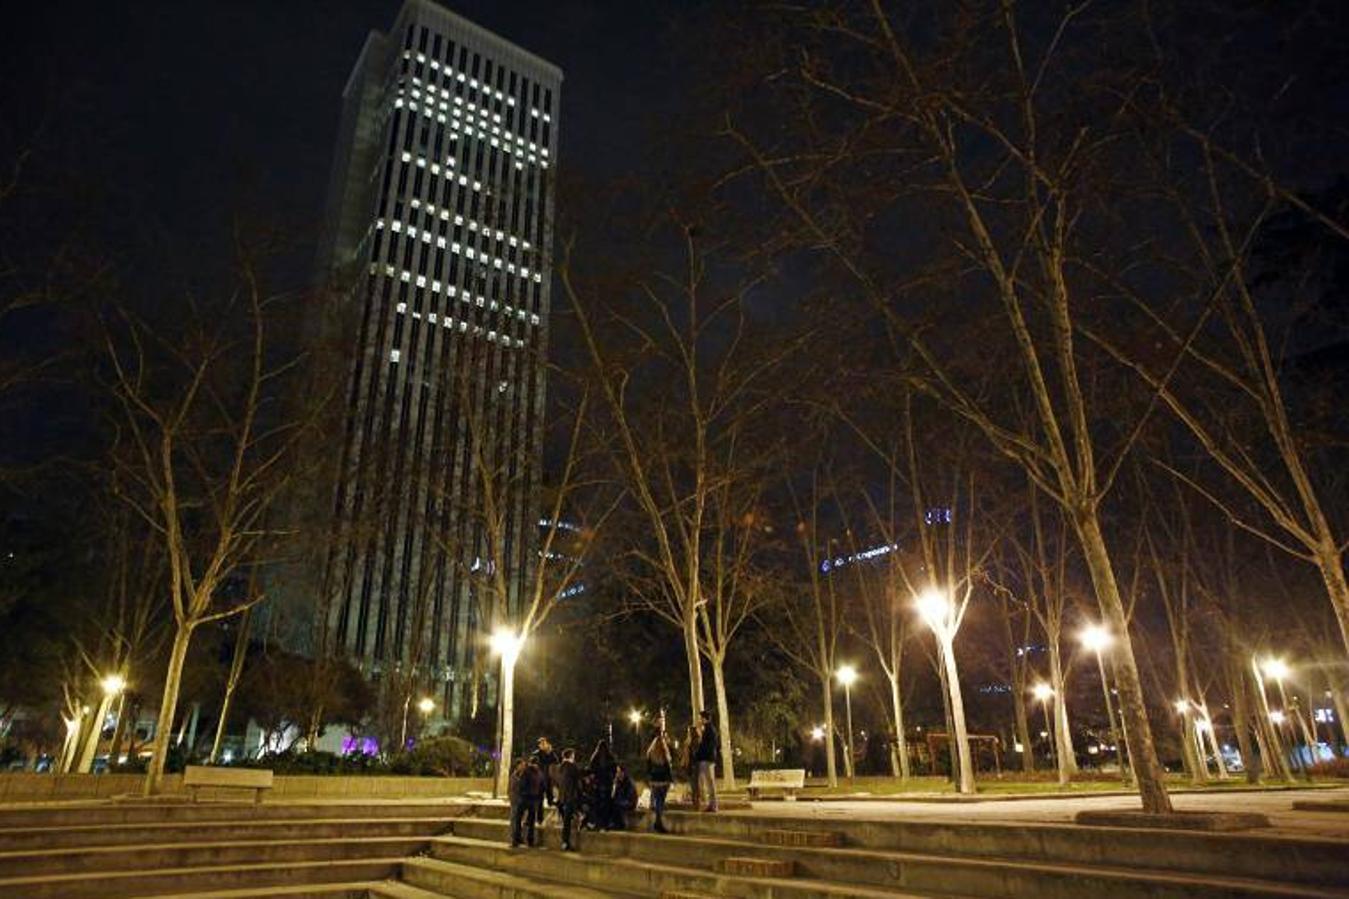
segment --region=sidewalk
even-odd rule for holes
[[[818,819],[891,820],[994,823],[1071,823],[1078,811],[1138,809],[1139,801],[1136,794],[1094,794],[1065,797],[1032,797],[1014,801],[956,802],[934,802],[929,799],[860,799],[823,802],[801,801],[794,802],[770,801],[753,802],[751,811],[729,813]],[[1338,811],[1294,811],[1293,802],[1302,800],[1349,801],[1349,787],[1323,788],[1228,792],[1172,792],[1174,807],[1185,810],[1264,813],[1273,826],[1256,832],[1345,840],[1349,858],[1349,813]]]

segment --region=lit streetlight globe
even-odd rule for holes
[[[822,741],[824,737],[825,731],[823,727],[819,725],[815,725],[811,730],[810,734],[813,741],[818,742]]]
[[[1113,636],[1103,625],[1095,624],[1087,627],[1079,634],[1079,639],[1084,648],[1098,653],[1109,647],[1113,641]]]
[[[430,697],[425,697],[420,700],[418,704],[418,709],[424,714],[428,715],[433,712],[436,706],[435,702]]]
[[[629,720],[634,726],[641,722],[643,715],[641,711],[634,708],[629,712]]]
[[[1034,685],[1032,689],[1032,693],[1035,699],[1042,702],[1049,700],[1054,694],[1053,688],[1047,683],[1041,682]]]
[[[1263,671],[1266,676],[1275,680],[1284,680],[1290,673],[1290,669],[1287,663],[1283,659],[1277,658],[1269,658],[1264,661],[1261,666]]]
[[[857,679],[859,675],[854,666],[850,665],[844,665],[839,668],[836,675],[840,683],[846,687],[852,685]]]
[[[1179,699],[1174,702],[1174,707],[1177,713],[1183,714],[1187,712],[1189,707],[1189,701],[1184,699]]]
[[[490,642],[491,651],[507,660],[512,662],[522,649],[524,638],[507,628],[500,628],[491,635]]]
[[[950,601],[945,592],[933,586],[924,592],[916,599],[916,606],[920,616],[928,626],[934,630],[943,630],[947,625],[951,607]]]
[[[101,680],[101,686],[106,695],[110,696],[119,694],[125,689],[126,685],[125,679],[121,675],[115,674],[110,674]]]
[[[1276,725],[1281,725],[1285,722],[1285,717],[1282,711],[1276,710],[1270,711],[1270,720]]]

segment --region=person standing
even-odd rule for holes
[[[532,756],[543,776],[543,790],[536,807],[536,819],[541,825],[544,820],[544,803],[551,807],[556,805],[554,785],[552,779],[552,772],[554,768],[560,761],[559,757],[547,737],[538,737],[537,747]]]
[[[580,804],[582,772],[575,762],[575,749],[568,748],[563,750],[560,761],[554,766],[550,778],[554,788],[556,805],[562,821],[562,851],[575,851],[572,842],[574,820]]]
[[[608,829],[612,822],[613,789],[617,763],[605,739],[599,740],[587,766],[587,774],[593,778],[594,806],[591,817],[600,828]]]
[[[509,791],[511,807],[511,848],[518,847],[526,842],[531,848],[537,845],[535,812],[539,804],[543,788],[543,777],[536,763],[532,759],[519,761],[511,775]]]
[[[707,803],[703,809],[708,812],[716,812],[718,808],[715,780],[719,749],[718,733],[712,722],[710,713],[705,709],[700,712],[699,740],[694,755],[697,771],[698,796]]]
[[[651,807],[654,817],[652,830],[657,833],[668,833],[662,821],[667,795],[673,783],[673,768],[670,747],[665,734],[661,731],[652,741],[646,753],[648,783],[651,794]]]
[[[614,830],[627,830],[628,815],[637,809],[638,795],[635,783],[624,766],[620,763],[616,768],[613,790],[610,828]]]
[[[688,782],[691,807],[696,810],[699,806],[700,799],[697,766],[695,755],[700,741],[700,733],[696,725],[691,723],[686,730],[685,740],[681,748],[679,765],[681,773]]]

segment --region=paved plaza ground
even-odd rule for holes
[[[854,819],[997,823],[1002,822],[1071,822],[1078,812],[1088,810],[1130,810],[1140,808],[1137,796],[1079,796],[1056,798],[976,798],[957,801],[935,801],[887,799],[782,802],[776,801],[755,802],[749,811],[727,812],[731,814],[789,815],[824,820],[841,818]],[[1349,812],[1318,812],[1293,810],[1293,802],[1305,800],[1349,802],[1349,787],[1325,789],[1180,793],[1171,796],[1176,809],[1190,811],[1255,812],[1268,816],[1273,827],[1262,832],[1349,839]]]

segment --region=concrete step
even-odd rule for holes
[[[305,884],[286,886],[269,886],[222,890],[211,889],[203,892],[194,892],[179,894],[185,899],[269,899],[274,896],[286,899],[370,899],[372,891],[380,889],[384,883],[392,883],[392,881],[366,881],[359,882],[324,884]]]
[[[444,899],[448,894],[423,889],[401,881],[390,880],[370,885],[362,899]]]
[[[427,850],[429,837],[350,837],[333,839],[274,841],[269,840],[194,842],[122,846],[104,846],[0,853],[0,879],[57,874],[91,873],[136,870],[184,869],[202,866],[301,863],[368,858],[402,857]]]
[[[843,836],[836,831],[789,830],[775,829],[768,829],[759,834],[760,838],[765,844],[781,846],[830,847],[838,847],[843,845]]]
[[[600,890],[533,876],[527,876],[434,858],[405,860],[402,869],[402,881],[438,896],[452,896],[456,899],[497,899],[504,896],[513,899],[603,899],[607,897],[630,895],[609,890]]]
[[[651,896],[671,892],[768,899],[808,899],[854,897],[873,899],[919,896],[918,893],[883,887],[796,877],[790,879],[722,873],[685,864],[661,863],[589,852],[566,853],[551,849],[510,848],[505,843],[460,837],[438,837],[433,839],[431,853],[435,859],[476,867],[487,867],[531,878],[550,877],[567,883],[587,885],[611,893]],[[558,831],[550,831],[548,845],[557,846]]]
[[[396,858],[349,859],[302,862],[199,866],[187,868],[82,872],[0,879],[0,896],[28,899],[125,899],[129,897],[179,896],[235,890],[256,890],[262,895],[280,895],[278,889],[329,884],[346,884],[383,881],[395,877],[402,859]]]
[[[583,853],[655,865],[676,865],[783,880],[781,873],[735,861],[728,872],[724,866],[728,860],[789,864],[796,878],[890,890],[899,889],[921,893],[1000,897],[1036,896],[1045,899],[1077,899],[1088,894],[1096,899],[1134,899],[1138,897],[1211,899],[1218,896],[1270,899],[1277,896],[1349,897],[1349,891],[1336,888],[1208,874],[1196,875],[1138,867],[1128,868],[846,848],[782,847],[718,837],[660,835],[632,832],[583,832],[575,838]],[[463,819],[454,823],[453,836],[498,846],[506,844],[506,827],[498,822]],[[550,827],[542,832],[545,845],[558,845],[560,832]],[[438,855],[446,837],[432,840],[432,853]]]
[[[763,858],[743,856],[730,856],[721,858],[716,868],[723,873],[735,875],[746,875],[755,877],[788,878],[795,874],[793,859]]]
[[[56,805],[7,806],[0,809],[0,828],[21,829],[45,827],[140,823],[177,823],[237,820],[350,819],[471,816],[504,819],[509,817],[509,809],[503,804],[446,800],[431,802],[266,802],[256,805],[249,802],[114,802],[64,803]]]
[[[0,828],[0,853],[27,850],[185,842],[268,840],[275,841],[351,837],[397,837],[428,836],[447,831],[453,819],[447,818],[377,818],[364,820],[332,819],[227,820],[169,824],[141,822],[135,823],[24,828]]]
[[[1254,832],[1225,833],[1086,826],[1071,824],[1020,823],[992,824],[941,821],[869,820],[850,815],[826,819],[725,813],[713,815],[672,813],[666,816],[666,825],[676,834],[763,843],[765,833],[774,830],[815,831],[825,828],[838,834],[844,846],[917,855],[1052,864],[1083,868],[1099,867],[1255,880],[1320,887],[1349,888],[1349,839],[1316,838]]]

